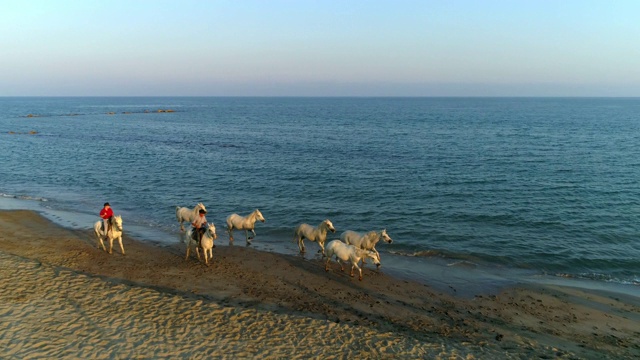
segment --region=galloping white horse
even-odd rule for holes
[[[113,243],[114,239],[118,239],[121,250],[122,255],[126,255],[123,247],[122,238],[123,229],[122,224],[122,217],[119,215],[111,217],[110,222],[110,229],[107,233],[107,230],[102,231],[103,222],[102,220],[98,221],[94,224],[94,231],[104,251],[107,251],[103,241],[103,237],[109,240],[110,246],[108,253],[112,255]]]
[[[325,271],[329,271],[329,263],[335,254],[337,260],[341,267],[341,271],[345,271],[343,265],[340,261],[350,261],[352,265],[350,276],[354,277],[354,269],[357,268],[359,272],[359,280],[362,281],[362,269],[357,265],[360,260],[366,258],[371,258],[376,265],[380,265],[380,260],[378,254],[370,250],[364,250],[351,245],[346,244],[339,240],[332,240],[327,245],[326,253],[327,259],[325,265]]]
[[[250,244],[252,239],[257,235],[254,230],[255,222],[258,220],[264,223],[265,220],[261,212],[257,209],[250,214],[245,217],[239,215],[234,213],[228,216],[226,220],[227,226],[227,231],[229,235],[230,242],[234,242],[233,233],[233,229],[241,230],[245,230],[246,240],[247,244]],[[248,231],[250,231],[253,233],[253,237],[249,238]]]
[[[361,249],[374,251],[379,257],[379,252],[375,248],[375,246],[381,239],[385,242],[391,244],[393,241],[389,236],[386,231],[386,229],[379,231],[371,231],[363,235],[356,232],[348,230],[342,233],[340,237],[340,240],[347,244],[353,245]],[[363,264],[365,263],[365,259],[363,257]]]
[[[184,220],[190,223],[194,221],[198,215],[199,210],[207,211],[205,207],[202,203],[198,203],[193,209],[189,209],[185,207],[176,207],[176,217],[179,223],[180,223],[180,227],[181,231],[185,231],[183,224]]]
[[[299,225],[295,230],[294,237],[294,241],[297,240],[300,251],[300,253],[305,253],[305,248],[303,239],[308,239],[308,240],[317,242],[321,248],[320,253],[321,251],[324,257],[325,251],[324,244],[326,240],[326,236],[328,230],[335,233],[335,229],[333,225],[330,220],[327,219],[321,222],[316,229],[310,225],[304,223]]]
[[[193,239],[193,228],[189,229],[186,234],[183,240],[186,245],[186,255],[185,260],[188,260],[191,246],[195,246],[196,253],[199,261],[201,260],[200,255],[199,249],[202,248],[205,261],[205,263],[208,267],[209,263],[209,259],[212,259],[212,249],[214,245],[214,241],[217,237],[215,225],[212,223],[208,223],[205,231],[200,242],[200,246],[197,245],[197,241]]]

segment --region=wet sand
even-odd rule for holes
[[[640,297],[553,285],[521,285],[505,288],[496,295],[479,293],[472,297],[458,297],[415,282],[394,278],[368,264],[362,281],[351,277],[334,262],[327,273],[321,260],[260,251],[244,246],[216,246],[212,266],[206,267],[193,256],[185,262],[184,245],[158,246],[151,243],[153,239],[124,239],[125,257],[116,245],[112,255],[100,250],[91,230],[73,230],[61,227],[30,210],[0,211],[0,358],[453,358],[462,359],[543,358],[630,359],[640,357]]]

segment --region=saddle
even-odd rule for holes
[[[193,228],[191,236],[191,238],[199,244],[201,236],[202,235],[204,234],[205,230],[204,228],[199,229]]]

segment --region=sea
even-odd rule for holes
[[[125,231],[140,240],[165,245],[179,244],[182,234],[175,216],[176,206],[193,208],[200,201],[208,208],[207,219],[217,225],[218,244],[229,246],[224,219],[234,212],[244,216],[259,208],[267,221],[256,224],[256,236],[251,246],[264,251],[299,254],[292,232],[299,223],[316,225],[329,218],[337,230],[328,240],[347,230],[365,232],[385,229],[394,242],[377,244],[383,262],[382,271],[455,289],[525,281],[560,282],[598,288],[611,286],[640,297],[640,98],[457,98],[312,97],[0,97],[0,209],[30,208],[69,228],[91,229],[104,202],[110,202],[116,214],[123,217]],[[306,241],[308,261],[319,261],[318,245]],[[237,231],[233,246],[246,246],[244,233]]]

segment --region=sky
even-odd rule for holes
[[[640,1],[634,0],[415,0],[235,0],[231,1],[161,0],[0,0],[0,96],[617,96],[640,97]]]

